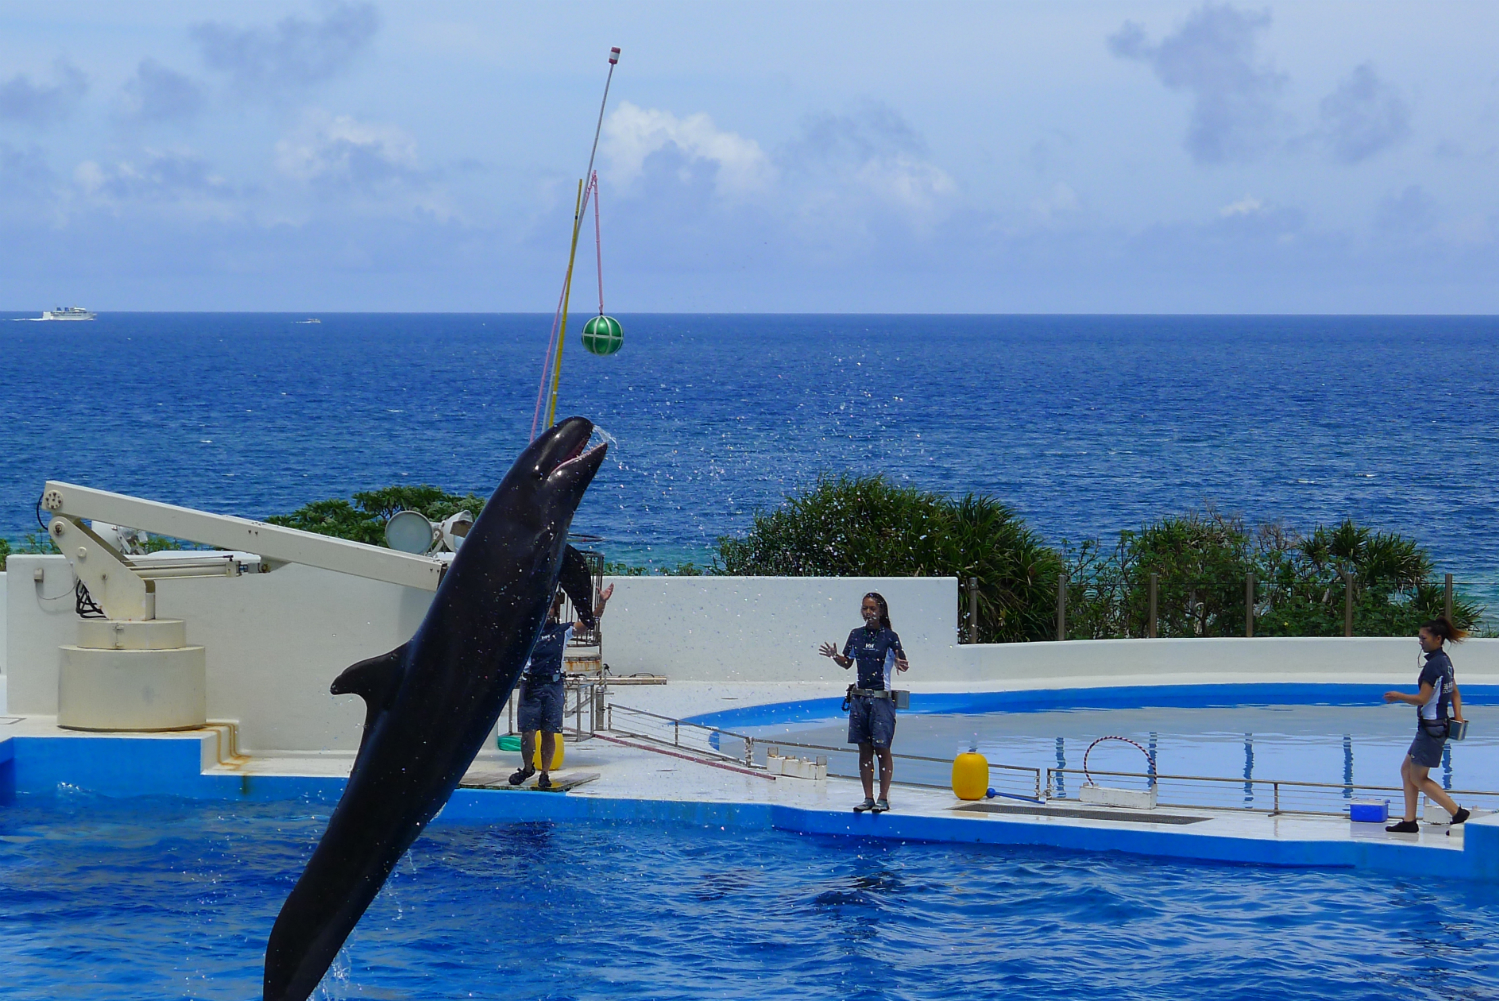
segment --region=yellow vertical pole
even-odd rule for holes
[[[562,309],[557,346],[557,354],[554,362],[553,375],[553,383],[550,396],[546,424],[548,428],[555,424],[556,403],[560,384],[560,377],[563,349],[565,345],[570,287],[582,216],[584,181],[580,180],[578,190],[568,266],[564,284]]]

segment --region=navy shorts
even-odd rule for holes
[[[1435,735],[1422,726],[1418,726],[1417,734],[1409,749],[1409,755],[1415,764],[1429,768],[1439,766],[1446,741],[1445,729],[1441,730],[1441,736]]]
[[[558,735],[563,730],[564,684],[562,679],[548,683],[522,683],[517,714],[517,728],[521,733],[539,731]]]
[[[853,696],[849,699],[850,709],[847,742],[853,744],[870,744],[881,750],[890,749],[896,725],[896,713],[894,704],[890,699]]]

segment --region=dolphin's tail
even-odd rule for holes
[[[360,843],[365,839],[341,835],[340,818],[336,809],[329,827],[276,919],[267,945],[263,981],[263,1001],[304,1001],[316,988],[357,922],[380,890],[397,861],[419,833],[420,827],[398,840],[371,847]]]

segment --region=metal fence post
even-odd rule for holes
[[[969,632],[968,643],[973,644],[978,643],[978,579],[974,577],[969,577]]]
[[[1066,611],[1068,578],[1066,573],[1059,573],[1057,581],[1057,641],[1064,641],[1066,637]]]
[[[1254,634],[1256,577],[1252,572],[1247,575],[1245,599],[1246,603],[1246,638],[1253,638]]]
[[[1344,633],[1345,637],[1352,637],[1354,633],[1354,575],[1346,569],[1343,572],[1345,583],[1345,629]]]
[[[1148,594],[1149,598],[1148,629],[1147,634],[1149,638],[1158,638],[1158,607],[1159,573],[1150,573],[1149,578]]]
[[[1446,618],[1451,622],[1454,612],[1454,582],[1452,573],[1445,574],[1444,597],[1444,606]]]

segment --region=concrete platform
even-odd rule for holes
[[[1075,851],[1117,851],[1180,860],[1395,871],[1462,879],[1499,880],[1499,815],[1477,817],[1462,828],[1424,827],[1418,835],[1388,835],[1380,825],[1358,824],[1333,816],[1161,807],[1154,816],[1056,799],[1043,806],[1008,799],[966,804],[945,790],[896,784],[890,813],[854,814],[850,808],[864,797],[857,781],[837,777],[815,780],[771,776],[730,763],[699,760],[691,753],[607,734],[567,746],[567,768],[554,773],[558,779],[588,774],[590,781],[553,795],[524,795],[488,787],[518,764],[518,754],[484,750],[460,787],[436,823],[500,823],[517,821],[686,823],[752,830],[773,829],[809,835],[973,844],[1044,846]],[[208,799],[293,800],[335,804],[353,760],[348,754],[288,756],[237,754],[227,725],[168,734],[85,734],[59,729],[49,717],[28,717],[0,727],[0,798],[55,795],[61,789],[110,796],[166,795]],[[662,699],[660,709],[682,709]]]

